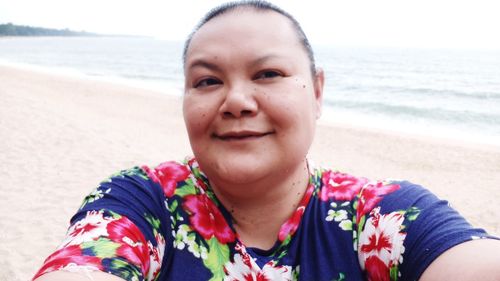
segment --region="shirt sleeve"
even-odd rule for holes
[[[168,217],[164,201],[165,197],[159,185],[151,181],[141,168],[136,167],[116,174],[100,184],[91,194],[86,197],[81,207],[73,217],[65,239],[55,252],[46,259],[43,265],[34,278],[49,272],[60,270],[77,271],[98,270],[112,274],[126,280],[153,280],[159,275],[165,247],[164,235]]]
[[[417,280],[434,259],[450,248],[458,244],[475,239],[496,238],[489,235],[482,229],[472,227],[468,222],[445,201],[439,199],[425,188],[405,181],[401,182],[388,182],[369,185],[360,193],[360,199],[357,209],[359,228],[358,255],[361,266],[371,280],[390,280]]]

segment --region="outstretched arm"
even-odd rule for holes
[[[97,271],[85,273],[84,272],[78,273],[69,272],[61,271],[57,271],[45,274],[34,280],[35,281],[87,281],[91,280],[96,281],[123,281],[125,280],[111,274],[106,273]]]
[[[442,280],[447,280],[464,281],[469,280],[496,281],[500,280],[500,240],[488,239],[479,239],[470,241],[454,246],[435,259],[424,272],[419,281]]]
[[[141,279],[153,280],[159,275],[164,251],[166,244],[162,233],[169,233],[165,229],[167,212],[165,208],[163,192],[161,186],[151,182],[143,170],[136,168],[125,170],[102,182],[99,187],[86,197],[84,203],[73,218],[65,239],[45,261],[41,268],[35,275],[35,280],[90,280],[96,275],[95,280],[124,280]]]

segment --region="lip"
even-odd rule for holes
[[[268,132],[247,131],[245,131],[231,131],[218,134],[219,133],[214,133],[213,136],[217,139],[225,141],[238,141],[256,139],[264,137],[273,133],[272,131]]]

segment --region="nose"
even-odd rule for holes
[[[255,90],[241,85],[239,86],[233,86],[228,89],[225,96],[223,103],[220,108],[220,112],[223,118],[237,118],[255,116],[258,110],[258,104],[255,98]]]

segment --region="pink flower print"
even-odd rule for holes
[[[265,281],[269,280],[255,263],[249,255],[234,254],[234,263],[228,262],[224,267],[226,274],[224,281],[238,281],[242,280],[247,281]]]
[[[70,264],[77,265],[84,265],[88,267],[93,267],[97,270],[102,270],[101,259],[97,257],[91,256],[84,256],[81,249],[79,245],[72,245],[60,249],[55,252],[46,259],[43,266],[36,274],[33,279],[35,279],[44,274],[50,272],[60,269]]]
[[[382,274],[377,270],[382,267],[379,263],[383,264],[385,268],[389,268],[402,262],[402,255],[404,251],[403,243],[407,233],[402,232],[402,226],[404,219],[404,215],[399,212],[395,212],[383,215],[379,214],[379,208],[372,210],[371,216],[366,222],[364,230],[360,233],[358,245],[358,257],[361,263],[361,267],[366,269],[370,273],[370,267],[375,267],[375,272],[378,277],[370,280],[386,280],[385,277],[381,279]],[[389,278],[389,269],[385,273]]]
[[[376,256],[371,256],[366,260],[365,265],[367,267],[365,267],[367,275],[367,279],[370,281],[390,281],[390,278],[389,269],[384,262],[383,262]]]
[[[189,219],[191,224],[194,228],[204,239],[208,240],[214,236],[215,236],[220,243],[225,244],[235,240],[235,233],[231,230],[222,214],[215,204],[204,194],[199,195],[186,195],[184,198],[183,207],[190,215]]]
[[[320,192],[319,197],[322,201],[326,201],[330,198],[341,201],[348,201],[352,200],[361,189],[368,181],[367,179],[363,178],[358,178],[344,173],[329,171],[322,174],[322,180],[323,186]]]
[[[303,215],[305,208],[301,206],[302,207],[298,207],[294,213],[281,227],[278,236],[279,241],[284,241],[290,234],[290,236],[294,234],[297,229]]]
[[[114,220],[112,217],[104,217],[102,211],[88,211],[84,218],[76,222],[68,229],[68,233],[64,241],[61,243],[60,248],[65,247],[72,245],[78,245],[84,242],[91,241],[95,240],[102,236],[109,236],[106,228],[109,223]]]
[[[246,251],[245,247],[241,245],[237,245],[236,250],[240,252],[234,255],[234,262],[227,262],[224,266],[224,270],[226,275],[223,280],[226,281],[239,281],[243,280],[248,281],[264,281],[279,280],[288,281],[292,280],[292,272],[291,267],[282,265],[278,266],[272,261],[267,262],[262,269],[257,265],[255,261]]]
[[[376,182],[374,183],[369,183],[362,189],[357,208],[356,213],[356,222],[358,225],[362,217],[373,210],[376,206],[383,198],[383,196],[398,190],[400,186],[396,184],[385,184],[382,182]]]
[[[293,235],[296,231],[300,223],[302,217],[304,213],[306,207],[310,199],[314,189],[314,186],[310,184],[306,190],[306,192],[301,200],[298,207],[291,217],[281,226],[278,236],[279,241],[284,241],[289,235]]]
[[[150,260],[148,245],[145,238],[139,228],[131,221],[126,217],[122,217],[106,225],[110,240],[122,244],[116,251],[117,256],[122,257],[141,268],[144,277],[149,270]]]
[[[190,173],[187,167],[178,163],[173,161],[168,161],[170,162],[165,162],[152,169],[146,166],[142,166],[142,168],[153,181],[160,184],[166,197],[170,197],[174,194],[177,183],[184,180],[188,177]]]
[[[196,180],[197,184],[197,186],[203,190],[203,191],[207,191],[208,187],[203,180],[197,178]]]
[[[155,236],[157,242],[157,246],[156,247],[152,245],[152,243],[148,241],[148,246],[151,257],[150,258],[151,263],[150,264],[150,268],[147,280],[154,280],[160,272],[163,258],[164,255],[165,243],[163,236],[157,233]]]
[[[197,161],[193,156],[191,159],[190,157],[187,161],[188,166],[195,168],[198,168],[199,166]]]

